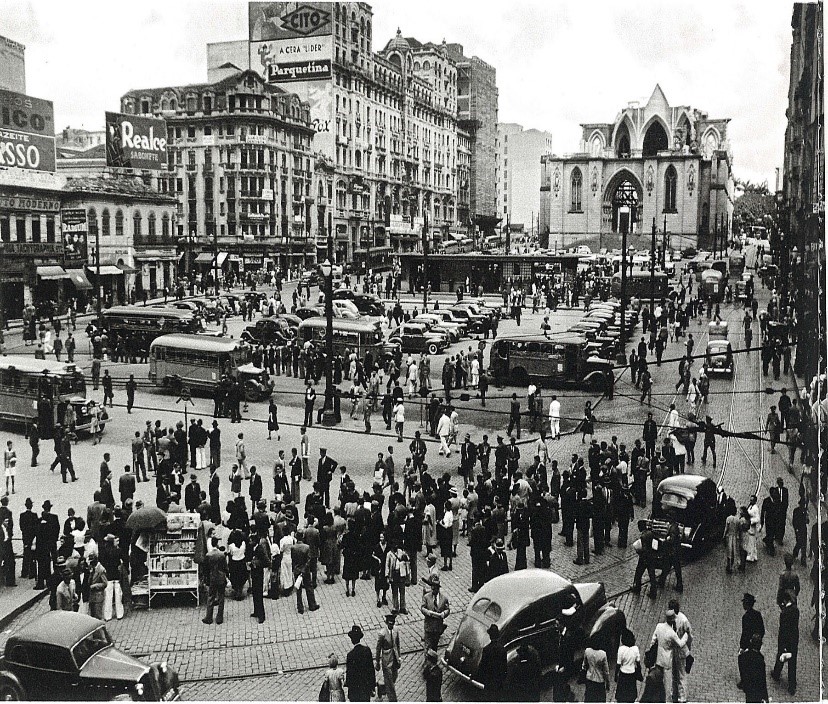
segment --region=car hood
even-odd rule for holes
[[[83,678],[101,680],[117,680],[127,682],[137,682],[150,670],[150,666],[123,652],[111,646],[93,654],[81,669],[79,674]]]

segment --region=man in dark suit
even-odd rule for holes
[[[316,526],[317,522],[316,518],[308,516],[308,524],[304,532],[304,542],[309,546],[309,553],[308,570],[311,576],[312,584],[315,589],[318,584],[317,577],[318,557],[319,559],[321,541],[320,536],[320,532]]]
[[[348,691],[348,699],[353,702],[366,702],[370,701],[371,696],[376,687],[376,678],[371,649],[360,642],[364,635],[360,626],[354,624],[348,634],[354,647],[346,656],[346,675],[345,686]]]
[[[746,702],[765,702],[769,701],[767,685],[765,660],[761,653],[762,637],[758,634],[753,634],[747,649],[741,650],[738,656],[738,665],[743,690],[744,689]]]
[[[250,466],[250,474],[249,495],[252,506],[256,506],[263,495],[263,487],[261,475],[259,475],[255,466]]]
[[[643,427],[643,437],[645,444],[646,457],[651,458],[655,453],[655,443],[658,436],[658,426],[656,422],[653,418],[650,411]]]
[[[34,589],[44,589],[51,574],[51,568],[56,552],[60,528],[58,517],[50,512],[53,504],[47,499],[43,504],[43,510],[38,525],[36,537],[37,581]]]
[[[796,691],[797,679],[797,660],[799,640],[799,623],[800,613],[792,593],[787,592],[780,601],[780,611],[778,638],[778,647],[774,667],[770,676],[777,682],[781,679],[782,670],[786,663],[788,666],[788,693],[794,695]]]
[[[134,497],[136,490],[136,476],[132,473],[130,465],[124,465],[124,472],[119,478],[118,486],[119,490],[119,494],[122,505],[126,502],[126,500]]]
[[[460,447],[461,457],[460,471],[466,486],[473,482],[474,478],[474,470],[477,459],[477,448],[470,438],[470,434],[466,433],[464,441]]]
[[[38,522],[38,518],[32,510],[33,502],[31,498],[25,499],[25,510],[20,514],[19,523],[23,546],[23,556],[21,578],[36,578],[37,574],[36,562],[34,556],[33,545],[36,537]]]
[[[500,641],[500,633],[497,625],[492,623],[487,632],[491,641],[482,650],[480,662],[478,668],[478,680],[484,685],[484,696],[486,701],[499,701],[504,687],[506,684],[508,672],[507,663],[507,654],[503,645]]]
[[[218,526],[221,522],[220,491],[220,479],[217,468],[214,468],[210,476],[209,487],[210,520]]]
[[[188,512],[195,512],[200,504],[200,498],[201,488],[198,482],[195,474],[190,474],[190,483],[185,488],[184,492],[185,510]]]
[[[479,511],[474,517],[474,523],[469,536],[469,542],[472,572],[472,582],[469,591],[473,593],[482,587],[486,580],[487,563],[489,546],[489,538],[488,533],[482,523]]]
[[[321,492],[324,498],[324,503],[326,507],[330,507],[330,483],[339,463],[327,456],[326,448],[320,448],[320,457],[318,463],[317,478],[317,482],[320,486]]]
[[[310,548],[304,541],[304,531],[299,530],[295,533],[297,541],[291,549],[293,576],[295,582],[301,576],[300,586],[295,589],[297,602],[297,609],[300,614],[304,614],[303,590],[307,592],[309,610],[314,611],[320,608],[315,599],[315,591],[309,567],[310,561]]]

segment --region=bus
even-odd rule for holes
[[[266,371],[251,364],[252,348],[244,342],[236,339],[189,334],[169,334],[157,337],[150,345],[148,378],[155,386],[167,388],[178,394],[184,387],[200,392],[213,392],[224,376],[237,378],[241,384],[247,401],[261,401],[272,396],[273,384]]]
[[[203,329],[203,322],[196,311],[170,307],[116,306],[103,311],[103,324],[109,336],[110,346],[114,349],[120,341],[131,343],[136,353],[142,350],[148,350],[150,343],[159,336],[171,333],[197,333]]]
[[[499,385],[507,381],[519,386],[526,387],[531,379],[540,382],[546,387],[567,387],[604,389],[607,379],[607,372],[612,370],[612,361],[592,353],[594,348],[585,336],[572,333],[561,333],[546,337],[542,335],[521,336],[517,335],[498,337],[493,344],[490,361],[490,371]]]
[[[344,354],[345,349],[355,352],[360,359],[364,358],[365,354],[370,351],[375,361],[393,359],[397,364],[401,360],[402,354],[399,344],[387,343],[380,328],[376,323],[363,320],[340,319],[333,319],[333,346],[334,354]],[[327,320],[323,317],[314,317],[303,321],[300,325],[297,336],[300,344],[311,342],[318,348],[324,351],[326,343],[327,329]]]
[[[40,437],[46,439],[53,437],[55,426],[65,425],[69,406],[74,412],[74,420],[70,420],[76,433],[90,433],[93,416],[98,414],[97,402],[87,399],[84,375],[75,364],[35,359],[30,356],[7,355],[0,357],[0,420],[13,424],[27,427],[37,420]]]
[[[669,277],[663,271],[655,271],[653,282],[649,271],[635,270],[626,277],[626,299],[635,298],[648,301],[652,298],[657,301],[668,298],[669,293]],[[621,275],[619,271],[612,276],[612,295],[620,299],[621,295]]]

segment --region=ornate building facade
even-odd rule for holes
[[[706,112],[687,106],[671,106],[658,84],[646,104],[632,103],[622,110],[612,123],[582,123],[583,134],[579,152],[563,156],[552,155],[541,157],[540,218],[541,245],[547,247],[550,238],[570,244],[601,234],[651,232],[652,223],[672,234],[673,246],[685,246],[716,231],[730,231],[734,197],[731,151],[727,135],[728,119],[711,119]]]

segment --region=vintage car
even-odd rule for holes
[[[483,332],[484,328],[484,321],[487,315],[478,315],[472,312],[468,307],[459,304],[448,308],[455,320],[466,325],[468,331],[472,334],[479,334]]]
[[[333,301],[344,300],[353,302],[361,316],[367,316],[376,317],[385,315],[385,307],[380,298],[372,294],[358,293],[348,288],[339,288],[333,292]]]
[[[273,344],[282,345],[296,336],[296,328],[292,326],[289,320],[279,316],[271,316],[273,317],[262,318],[256,321],[256,323],[245,328],[240,335],[240,339],[253,345],[257,345],[262,344],[266,345]]]
[[[549,570],[526,569],[499,576],[486,583],[472,598],[460,623],[443,656],[443,663],[465,681],[479,688],[483,687],[478,671],[482,650],[490,641],[487,631],[493,623],[499,627],[501,641],[506,650],[510,678],[517,659],[517,648],[524,643],[530,645],[539,653],[543,673],[559,666],[571,673],[589,638],[594,637],[605,651],[610,662],[615,662],[621,634],[626,627],[626,616],[612,603],[607,603],[604,585],[600,583],[575,584]]]
[[[428,323],[420,323],[408,322],[401,325],[389,334],[389,342],[399,344],[402,352],[425,352],[430,355],[435,355],[444,350],[449,344],[448,337],[442,332],[433,331]]]
[[[728,339],[728,322],[714,322],[708,324],[709,341],[706,350],[706,362],[708,375],[723,374],[732,377],[734,372],[734,360],[732,346]]]
[[[430,326],[431,331],[441,332],[446,335],[450,343],[458,342],[461,337],[461,330],[459,325],[455,323],[446,323],[438,316],[427,313],[420,313],[410,321],[414,323],[424,323]]]
[[[699,289],[701,300],[716,302],[722,302],[724,298],[724,288],[725,284],[723,275],[718,269],[710,268],[702,271],[700,275],[700,280]]]
[[[704,546],[712,544],[720,540],[723,534],[725,517],[717,503],[717,488],[714,481],[704,476],[689,474],[681,474],[663,479],[657,487],[653,502],[651,518],[647,521],[658,539],[666,538],[671,521],[677,522],[682,536],[682,546],[691,553],[698,553]]]
[[[171,701],[179,699],[179,676],[165,662],[148,664],[121,651],[115,647],[104,623],[89,616],[67,611],[54,611],[43,615],[8,638],[0,664],[0,700],[99,700]]]

